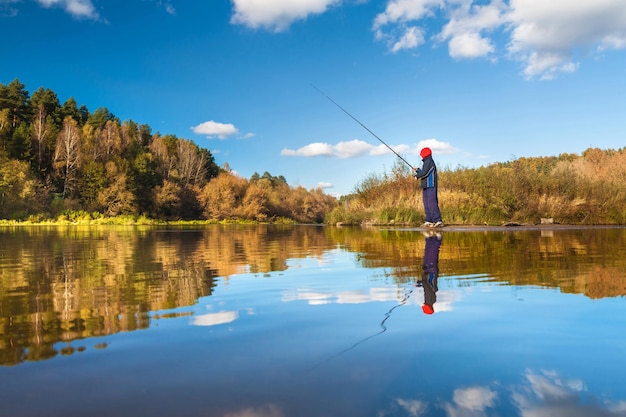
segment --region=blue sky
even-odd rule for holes
[[[328,194],[345,195],[370,174],[388,172],[398,159],[374,137],[311,86],[318,87],[415,166],[420,164],[419,149],[429,145],[440,168],[474,167],[521,157],[580,153],[590,147],[622,149],[626,144],[626,5],[623,0],[478,0],[185,0],[0,0],[0,36],[4,41],[0,58],[0,84],[19,79],[31,93],[41,86],[55,91],[61,102],[73,97],[92,111],[104,106],[121,119],[150,125],[153,131],[189,139],[212,152],[218,165],[228,164],[233,171],[248,179],[254,172],[283,175],[291,186],[322,187]]]

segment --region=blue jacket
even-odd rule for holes
[[[427,156],[423,161],[422,167],[417,169],[415,175],[416,179],[420,180],[422,189],[437,187],[438,183],[437,176],[437,169],[434,161],[431,156]]]

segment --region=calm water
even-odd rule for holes
[[[218,416],[241,417],[333,416],[528,416],[626,416],[626,228],[467,230],[448,228],[438,235],[426,236],[420,230],[343,228],[306,226],[210,226],[194,229],[100,227],[0,228],[0,416]]]

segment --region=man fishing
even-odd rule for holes
[[[438,203],[438,182],[436,165],[432,157],[432,152],[430,148],[426,147],[419,152],[422,159],[422,168],[414,168],[416,179],[420,180],[420,184],[422,189],[423,201],[425,216],[425,223],[421,226],[426,227],[444,227]]]
[[[435,164],[432,158],[432,153],[430,148],[426,147],[421,150],[420,154],[422,158],[423,164],[422,168],[415,168],[391,147],[354,116],[331,98],[316,87],[311,84],[312,87],[325,97],[382,143],[401,160],[415,171],[415,177],[421,181],[421,186],[423,190],[423,201],[426,217],[423,227],[442,227],[444,226],[438,205],[437,186],[437,172]]]

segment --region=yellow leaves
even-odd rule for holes
[[[252,182],[229,173],[222,173],[206,184],[199,194],[199,200],[203,210],[204,217],[211,220],[240,219],[264,221],[282,217],[305,223],[316,222],[322,222],[325,215],[331,211],[337,204],[336,199],[317,191],[310,191],[300,187],[293,188],[282,182],[273,183],[268,179],[259,179]]]

